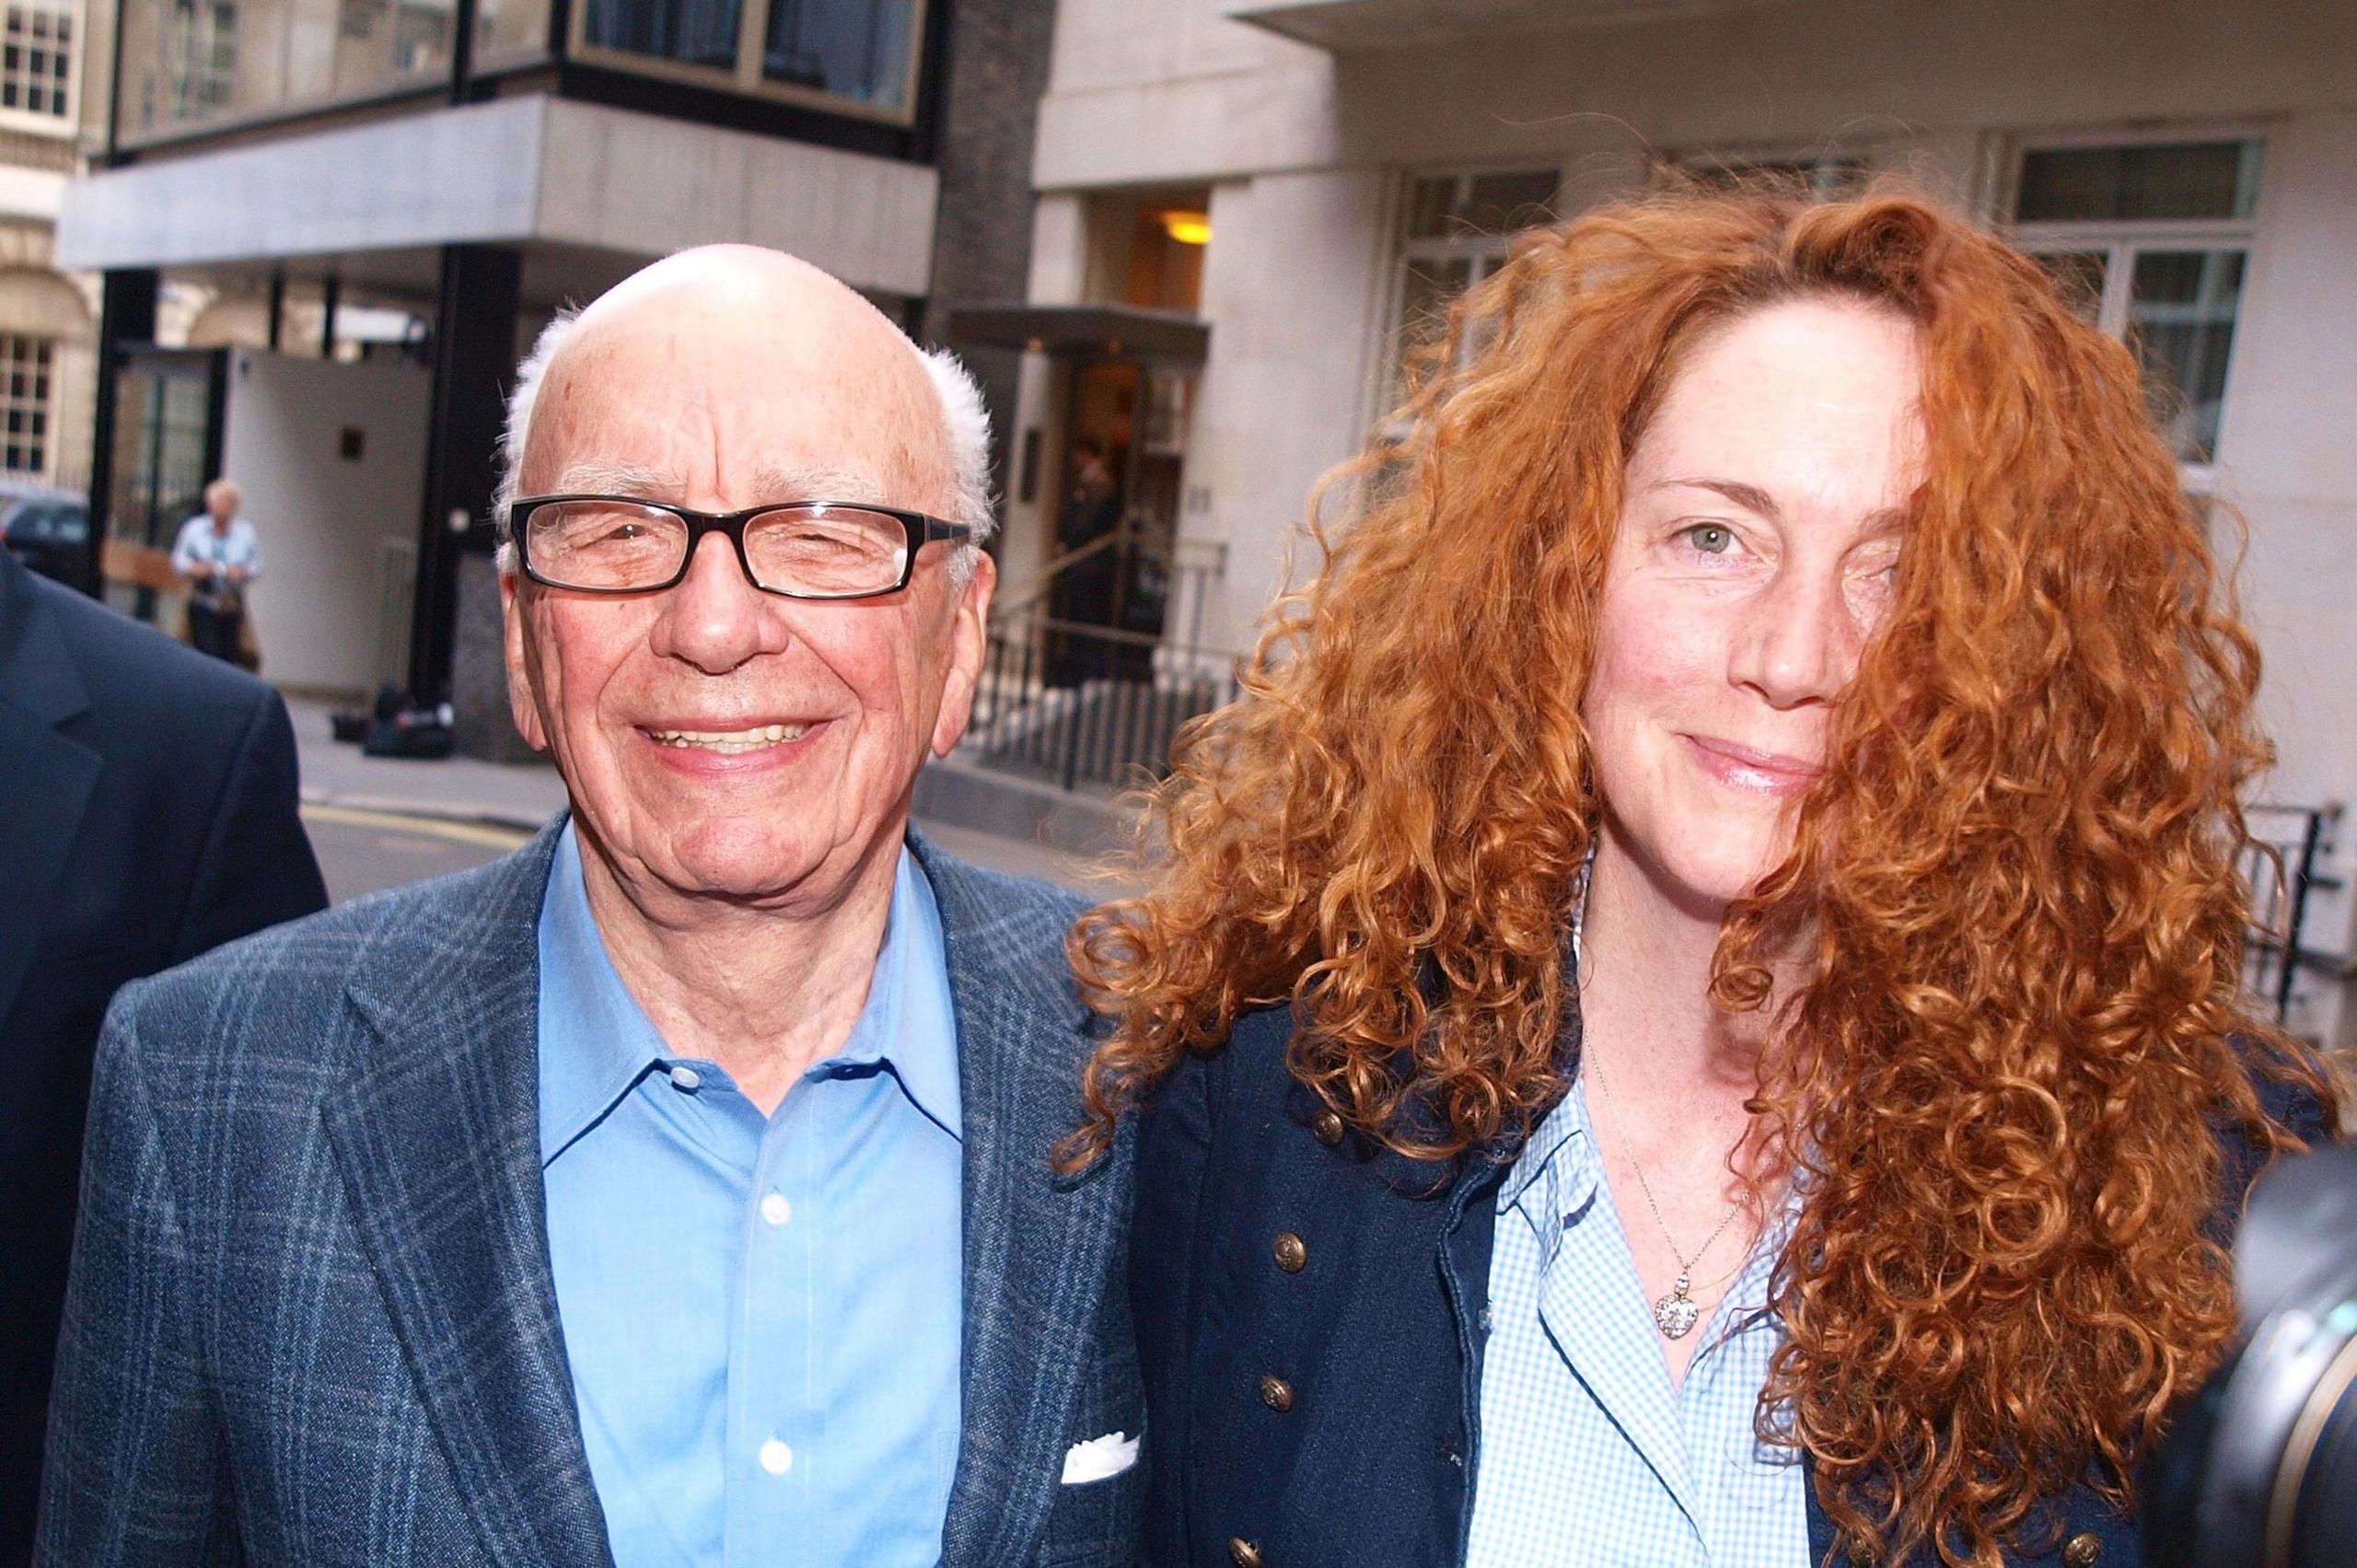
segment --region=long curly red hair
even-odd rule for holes
[[[2241,791],[2269,758],[2250,713],[2259,667],[2125,349],[2079,319],[2037,265],[1932,202],[1890,190],[1836,203],[1764,193],[1678,193],[1606,208],[1522,238],[1507,265],[1455,308],[1388,438],[1327,479],[1311,511],[1325,564],[1308,587],[1278,602],[1235,703],[1195,726],[1148,807],[1149,890],[1085,916],[1070,947],[1081,980],[1114,1027],[1086,1073],[1089,1119],[1063,1151],[1077,1165],[1108,1147],[1116,1120],[1188,1053],[1217,1051],[1244,1009],[1289,1004],[1300,1019],[1288,1066],[1348,1122],[1414,1156],[1499,1156],[1565,1091],[1567,900],[1598,813],[1580,708],[1626,459],[1684,350],[1713,325],[1779,299],[1837,293],[1902,311],[1921,332],[1927,475],[1913,499],[1894,603],[1831,719],[1827,773],[1803,804],[1790,856],[1725,917],[1712,989],[1723,1006],[1776,1009],[1755,1109],[1800,1166],[1804,1207],[1774,1287],[1786,1334],[1762,1397],[1762,1421],[1805,1447],[1843,1542],[1871,1561],[1929,1545],[1947,1562],[1980,1565],[2051,1527],[2041,1501],[2090,1477],[2124,1505],[2132,1467],[2231,1331],[2230,1269],[2207,1228],[2224,1186],[2218,1131],[2293,1148],[2256,1094],[2254,1073],[2335,1103],[2311,1057],[2249,1011],[2238,983],[2250,892],[2236,872]],[[1766,958],[1804,953],[1779,995]]]

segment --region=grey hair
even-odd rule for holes
[[[911,343],[937,397],[951,456],[953,492],[949,519],[972,530],[972,540],[959,547],[951,562],[952,579],[961,587],[970,579],[982,544],[996,527],[991,494],[991,428],[981,389],[961,362],[947,350],[923,350]],[[500,473],[493,498],[493,516],[500,541],[498,561],[502,570],[511,569],[514,556],[509,516],[517,494],[531,419],[547,369],[578,326],[578,309],[560,310],[541,331],[519,366],[508,398],[502,438]]]

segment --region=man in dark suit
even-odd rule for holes
[[[295,750],[284,704],[268,687],[24,569],[0,552],[0,1564],[29,1559],[51,1366],[66,1277],[92,1051],[107,1005],[118,987],[239,936],[324,908],[325,890],[298,817]]]
[[[487,869],[346,906],[127,991],[103,1040],[40,1545],[53,1568],[223,1562],[324,1568],[724,1563],[1112,1568],[1132,1558],[1142,1397],[1121,1278],[1128,1147],[1077,1179],[1053,1175],[1051,1145],[1078,1118],[1076,1078],[1093,1036],[1061,950],[1077,900],[963,865],[907,831],[915,772],[960,738],[981,666],[989,591],[986,424],[972,383],[834,280],[778,253],[725,246],[668,258],[552,328],[517,378],[502,502],[508,671],[518,726],[560,765],[572,807],[527,848]]]

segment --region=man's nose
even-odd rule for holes
[[[774,598],[753,587],[729,539],[714,532],[700,540],[684,580],[665,592],[663,608],[651,634],[653,651],[659,656],[679,658],[709,674],[725,674],[761,654],[783,651],[791,638]]]
[[[1752,601],[1738,626],[1731,656],[1730,679],[1756,691],[1775,709],[1789,709],[1832,699],[1855,671],[1860,635],[1844,594],[1839,568],[1787,564]]]

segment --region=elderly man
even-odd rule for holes
[[[1129,1561],[1141,1400],[1119,1277],[1127,1167],[1057,1179],[1050,1145],[1073,1121],[1088,1026],[1060,952],[1072,900],[963,865],[906,832],[914,773],[960,738],[981,660],[991,573],[980,400],[955,364],[923,355],[853,291],[784,255],[717,247],[652,265],[543,338],[512,400],[505,560],[510,689],[523,732],[556,757],[573,810],[507,861],[291,926],[124,993],[103,1044],[40,1540],[42,1563],[498,1564],[1097,1564]]]
[[[187,518],[179,530],[171,554],[171,567],[186,585],[189,641],[200,651],[226,661],[238,662],[242,651],[246,590],[261,575],[261,563],[256,529],[240,514],[243,492],[226,477],[215,479],[203,491],[203,510]]]

